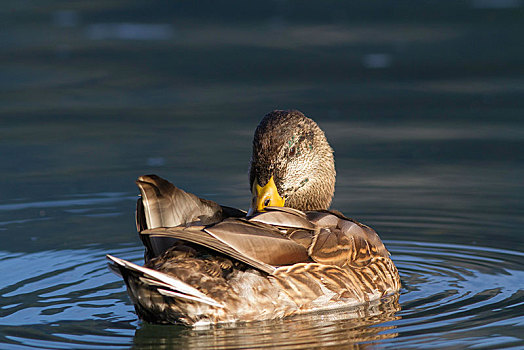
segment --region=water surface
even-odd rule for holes
[[[80,4],[50,0],[36,5],[12,1],[0,13],[5,29],[0,37],[0,167],[3,181],[0,193],[0,272],[0,348],[115,348],[352,348],[519,348],[524,346],[524,244],[522,233],[524,221],[524,45],[524,10],[521,3],[484,1],[423,3],[416,6],[378,2],[368,5],[340,5],[336,8],[313,2],[302,7],[286,2],[251,5],[232,3],[196,5],[155,2],[115,2]],[[156,173],[199,196],[244,209],[249,203],[248,170],[252,132],[264,114],[276,108],[298,108],[321,124],[334,149],[338,177],[333,208],[375,228],[385,242],[400,272],[403,284],[400,295],[364,307],[329,311],[282,320],[194,329],[146,324],[138,321],[121,280],[107,269],[104,257],[107,252],[140,264],[143,252],[134,225],[135,179],[142,174]]]

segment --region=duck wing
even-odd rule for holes
[[[310,254],[315,261],[337,265],[362,266],[367,265],[374,259],[379,257],[388,258],[390,254],[385,247],[377,233],[371,228],[352,219],[347,218],[340,213],[335,211],[311,211],[306,214],[309,220],[322,229],[316,236],[309,249]]]
[[[309,256],[315,262],[327,265],[346,266],[353,266],[358,267],[367,265],[376,257],[389,257],[389,253],[375,231],[369,227],[349,218],[344,217],[341,213],[334,211],[310,211],[305,213],[291,208],[268,207],[266,212],[260,213],[249,219],[250,221],[272,225],[279,228],[284,236],[306,248]]]
[[[290,228],[300,228],[308,230],[313,230],[317,227],[309,220],[304,212],[292,208],[284,207],[266,207],[264,212],[260,212],[249,218],[249,221],[254,222],[262,223],[283,229]]]
[[[273,271],[275,267],[302,263],[313,262],[341,267],[352,266],[357,267],[366,266],[376,257],[389,257],[389,253],[374,230],[335,211],[313,211],[305,212],[285,207],[267,207],[265,212],[258,213],[250,218],[237,218],[245,212],[233,208],[223,207],[212,201],[203,199],[177,188],[169,182],[155,175],[141,176],[137,182],[141,191],[142,196],[137,207],[137,225],[140,230],[140,236],[146,247],[146,260],[159,255],[180,240],[202,245],[236,259],[265,272]]]
[[[138,178],[136,182],[141,192],[141,198],[137,200],[136,219],[137,231],[162,227],[172,227],[182,225],[207,225],[219,222],[228,217],[245,217],[245,212],[233,208],[222,206],[212,201],[200,198],[193,194],[184,191],[176,187],[168,181],[156,175],[145,175]],[[172,239],[157,239],[152,236],[140,235],[146,249],[146,261],[161,254],[176,242]]]
[[[181,240],[201,245],[226,255],[267,273],[271,273],[275,270],[276,266],[291,265],[296,263],[311,262],[306,248],[281,234],[279,230],[270,225],[239,219],[230,218],[216,224],[208,226],[201,226],[158,228],[142,231],[140,235],[152,237],[167,237]]]

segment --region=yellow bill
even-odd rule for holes
[[[257,178],[254,182],[252,189],[252,199],[251,206],[248,212],[248,215],[253,215],[254,213],[264,211],[265,207],[271,206],[275,206],[284,207],[285,200],[279,194],[272,176],[264,187],[259,186]]]

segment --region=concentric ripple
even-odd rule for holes
[[[418,347],[449,348],[479,347],[492,348],[516,347],[521,346],[524,323],[523,254],[515,251],[456,245],[390,241],[386,243],[401,274],[403,288],[400,294],[360,308],[340,309],[293,317],[284,320],[216,326],[205,329],[191,329],[180,326],[157,326],[138,322],[121,281],[106,268],[103,249],[56,250],[25,254],[0,253],[0,270],[4,273],[1,294],[0,342],[11,348],[94,348],[107,349],[135,347],[140,348],[215,348],[223,349],[276,347],[282,349],[345,347],[364,348],[371,346],[398,348]],[[135,261],[141,261],[142,249],[137,247],[123,247],[111,253]]]
[[[524,261],[524,254],[507,250],[444,244],[398,242],[387,242],[401,273],[404,289],[400,298],[402,311],[397,314],[402,318],[394,323],[398,326],[399,336],[397,343],[428,347],[428,343],[437,348],[448,345],[461,346],[478,346],[498,348],[522,345],[522,332],[524,328],[524,273],[522,269]]]

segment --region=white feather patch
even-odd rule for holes
[[[187,299],[196,300],[211,305],[219,307],[225,307],[213,299],[207,296],[193,287],[164,273],[141,266],[135,264],[125,260],[107,254],[106,257],[115,263],[127,269],[139,272],[154,280],[156,285],[162,284],[162,287],[171,289],[177,292],[176,294],[185,295]]]

